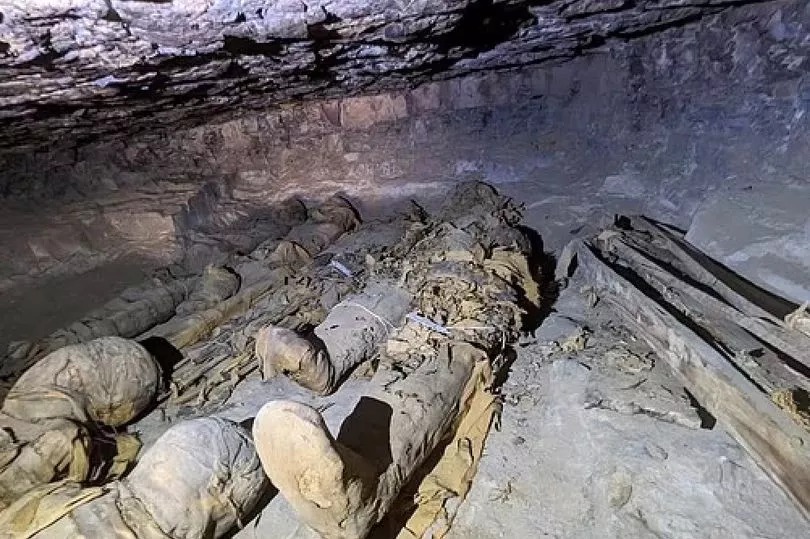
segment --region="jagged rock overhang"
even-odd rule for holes
[[[69,145],[113,134],[125,135],[166,127],[187,127],[239,108],[264,107],[281,102],[375,92],[488,69],[505,69],[574,57],[614,39],[626,39],[688,22],[731,6],[760,0],[564,0],[416,0],[290,1],[234,0],[39,0],[35,2],[5,0],[0,7],[0,147],[20,149],[56,144]]]

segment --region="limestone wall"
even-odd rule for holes
[[[368,216],[405,197],[436,198],[453,182],[471,178],[488,180],[525,203],[529,222],[542,232],[553,249],[589,224],[619,211],[642,211],[686,227],[708,193],[756,189],[761,182],[807,183],[809,76],[808,69],[810,14],[802,2],[778,1],[737,8],[687,24],[589,49],[572,60],[517,70],[484,73],[426,84],[407,91],[318,101],[233,114],[232,118],[181,131],[156,131],[139,137],[84,145],[70,151],[52,151],[6,157],[0,181],[0,242],[12,256],[0,263],[0,290],[29,277],[81,270],[134,250],[157,264],[180,257],[190,223],[242,223],[254,213],[294,195],[310,199],[340,191],[354,198]],[[214,205],[187,205],[202,193],[214,198]],[[216,215],[198,214],[214,206]]]

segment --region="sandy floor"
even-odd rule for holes
[[[574,284],[562,294],[555,311],[537,330],[534,339],[521,348],[503,390],[505,403],[500,430],[491,433],[473,487],[459,511],[449,539],[484,539],[529,537],[578,538],[781,538],[810,536],[810,524],[738,444],[707,416],[700,416],[666,363],[644,352],[645,347],[610,319],[611,313],[586,308]],[[585,326],[590,330],[585,349],[565,353],[558,345]]]

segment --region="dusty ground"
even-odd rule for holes
[[[491,433],[472,491],[461,507],[450,537],[485,539],[515,537],[598,538],[696,538],[772,538],[809,536],[810,526],[791,503],[711,417],[692,405],[689,397],[667,367],[611,319],[611,314],[598,307],[589,310],[575,283],[562,293],[553,313],[519,352],[503,391],[505,404],[499,431]],[[570,337],[579,335],[588,327],[583,350]]]
[[[77,320],[90,311],[99,307],[127,287],[141,282],[147,277],[146,270],[137,260],[122,259],[81,274],[64,276],[40,283],[17,287],[0,293],[0,310],[3,314],[0,318],[0,350],[5,351],[9,342],[23,340],[34,340],[45,337],[52,332]]]

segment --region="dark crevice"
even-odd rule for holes
[[[317,42],[320,41],[333,41],[341,38],[339,31],[332,26],[342,20],[335,15],[324,10],[326,16],[324,20],[307,26],[307,35],[309,39]]]
[[[701,422],[701,428],[704,429],[711,430],[715,427],[717,420],[707,409],[703,407],[695,397],[688,390],[684,389],[684,392],[689,401],[690,406],[694,408]]]
[[[680,3],[673,5],[642,6],[643,11],[662,11],[684,9],[699,9],[703,10],[718,9],[723,9],[731,7],[736,7],[763,2],[763,0],[725,0],[727,1],[709,2]]]
[[[101,19],[110,22],[124,23],[124,22],[120,15],[114,7],[111,0],[104,0],[107,8],[107,13]]]
[[[631,9],[637,6],[636,0],[626,0],[622,3],[614,7],[605,7],[590,11],[586,11],[571,13],[566,13],[567,8],[574,3],[561,10],[561,15],[569,21],[573,21],[590,17],[613,13],[617,13]]]
[[[250,38],[233,36],[224,36],[223,50],[230,54],[241,55],[267,56],[272,57],[278,56],[284,49],[283,45],[275,41],[265,42],[259,42]]]
[[[37,106],[34,113],[26,118],[35,120],[40,119],[45,119],[54,116],[65,116],[70,115],[86,107],[86,104],[82,105],[66,104],[62,105],[56,104],[43,104]]]
[[[339,57],[334,51],[330,50],[333,46],[333,42],[341,37],[339,32],[333,28],[329,26],[340,21],[341,19],[322,8],[326,16],[325,20],[315,24],[308,25],[307,30],[308,37],[312,42],[313,51],[315,58],[314,66],[308,74],[310,80],[334,81],[336,77],[332,70],[339,64]]]
[[[708,295],[727,306],[732,306],[724,297],[711,287],[695,279],[668,262],[659,259],[651,254],[632,245],[628,246],[650,263],[651,265],[659,267],[671,274],[688,285]]]
[[[521,306],[527,313],[524,322],[525,326],[523,330],[532,332],[538,328],[542,322],[552,311],[558,296],[558,285],[554,279],[556,263],[556,258],[552,252],[545,251],[541,236],[534,229],[521,225],[516,226],[529,241],[531,248],[528,262],[533,274],[532,276],[541,289],[540,305],[533,305],[524,299],[519,302]]]
[[[638,29],[618,30],[608,33],[606,37],[612,37],[624,39],[634,39],[649,36],[660,32],[666,29],[683,27],[698,20],[708,14],[712,14],[721,10],[719,9],[707,9],[706,13],[702,12],[698,12],[686,15],[678,19],[672,20],[668,20],[648,25]]]
[[[74,11],[70,10],[64,13],[61,13],[57,16],[40,16],[28,17],[24,19],[27,22],[39,22],[46,23],[41,26],[50,26],[57,22],[60,20],[78,20],[82,19],[82,16],[77,14]]]
[[[526,5],[495,5],[493,0],[479,0],[468,5],[462,12],[461,18],[458,23],[451,31],[439,36],[434,36],[435,43],[444,54],[457,47],[469,49],[477,53],[483,50],[488,50],[510,39],[522,29],[536,22],[536,18]]]
[[[712,275],[739,295],[778,318],[782,319],[788,314],[796,310],[798,305],[768,291],[733,271],[721,263],[700,252],[683,239],[677,237],[659,226],[661,231],[690,257]]]
[[[216,60],[219,56],[214,53],[208,54],[184,55],[168,57],[160,59],[155,63],[147,63],[137,64],[130,69],[133,74],[141,74],[165,71],[179,70],[201,66]],[[122,72],[120,76],[125,77],[127,72]]]
[[[764,350],[766,349],[775,355],[786,366],[798,374],[810,381],[810,366],[801,362],[760,338],[756,335],[743,328],[742,328],[750,337],[758,342]]]
[[[233,79],[237,79],[245,77],[250,74],[250,70],[242,66],[237,62],[233,60],[228,66],[221,76],[224,78]]]

